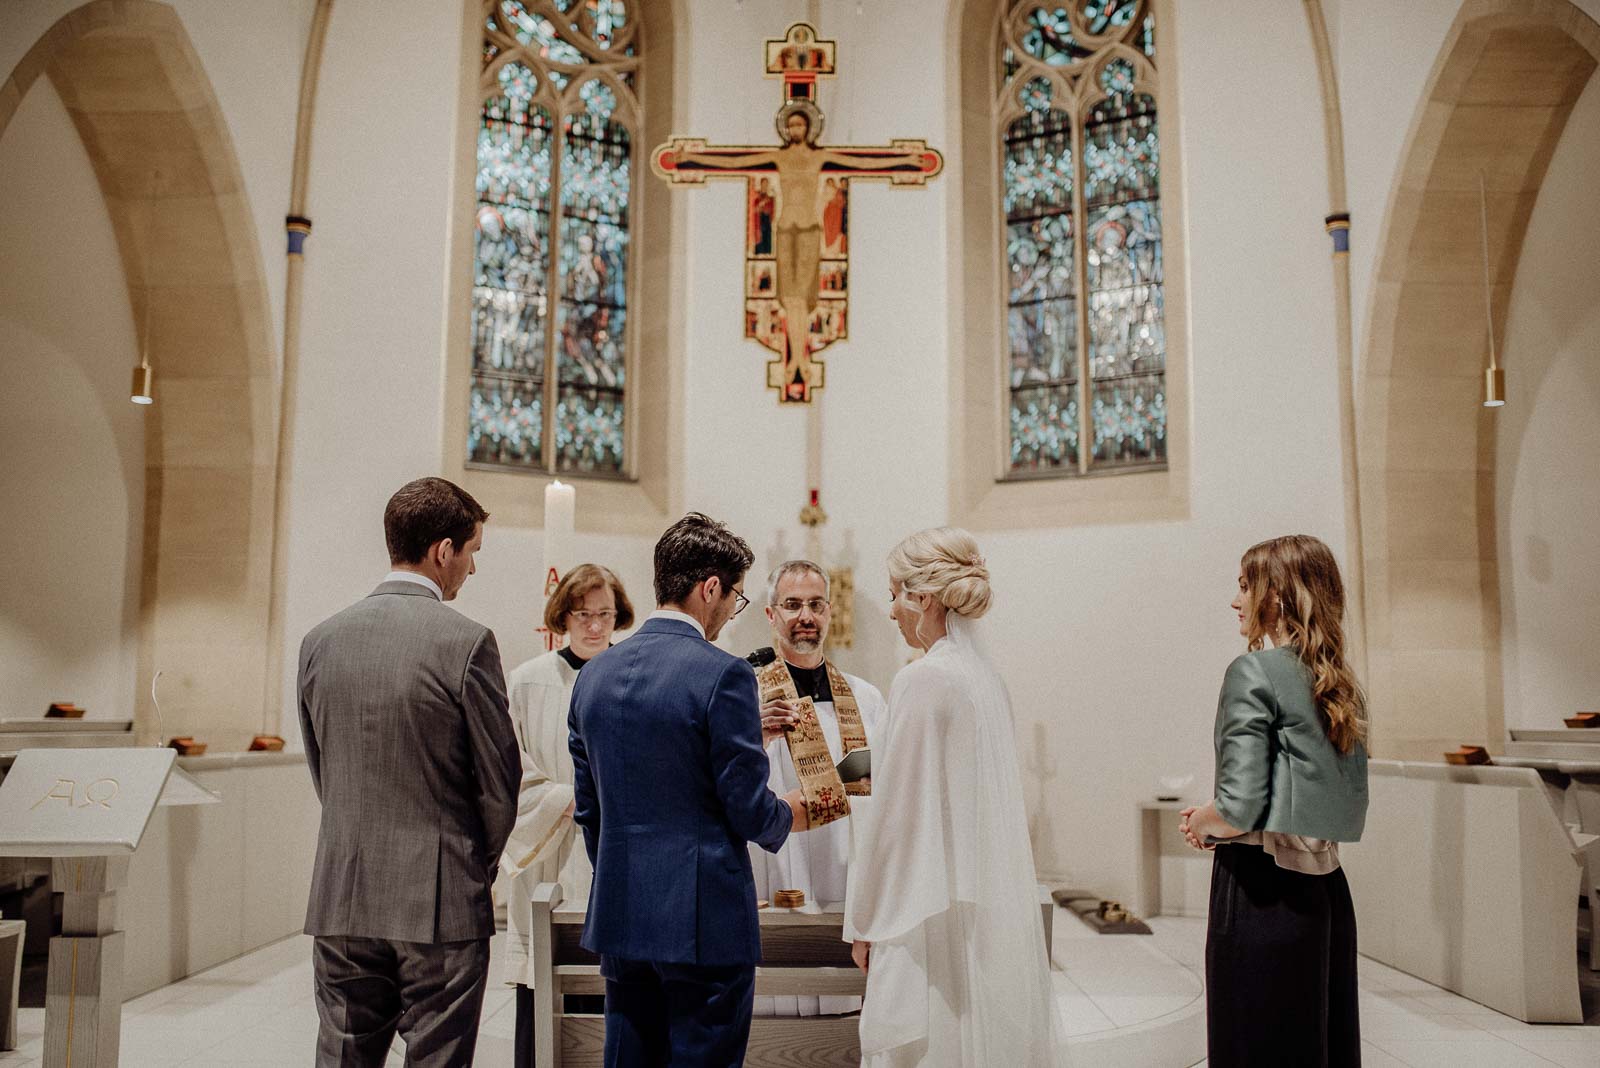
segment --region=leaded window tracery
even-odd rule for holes
[[[1161,468],[1167,461],[1166,368],[1155,15],[1149,0],[1073,0],[1052,4],[1013,0],[1000,8],[999,101],[1007,308],[1007,476],[1074,475],[1098,471]]]
[[[471,465],[600,476],[626,476],[631,231],[636,138],[641,122],[638,98],[638,19],[627,0],[485,0],[481,116],[477,147],[477,196],[467,460]]]

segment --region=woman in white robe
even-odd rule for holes
[[[532,894],[541,883],[560,883],[563,903],[587,903],[593,872],[572,820],[573,768],[568,743],[568,713],[573,689],[583,665],[610,646],[614,631],[632,626],[634,612],[619,579],[607,568],[585,563],[570,570],[547,601],[544,624],[553,634],[568,636],[567,646],[532,659],[513,670],[508,679],[510,711],[522,750],[523,777],[519,795],[518,818],[501,860],[501,873],[510,877],[503,968],[506,984],[517,986],[515,1057],[516,1068],[533,1064],[533,971],[531,927]],[[592,1002],[576,1006],[580,1011],[603,1011]]]
[[[862,822],[851,860],[844,932],[868,978],[860,1034],[863,1068],[922,1066],[1053,1068],[1065,1062],[1044,942],[1009,698],[1003,682],[974,641],[973,622],[987,611],[990,595],[987,571],[972,535],[951,527],[912,534],[888,557],[894,618],[907,643],[927,654],[900,671],[892,684],[886,721],[873,748],[873,818]]]

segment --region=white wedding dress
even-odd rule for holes
[[[1009,698],[1003,682],[973,642],[972,623],[951,613],[948,635],[895,677],[885,720],[874,743],[872,816],[855,826],[844,931],[846,939],[873,942],[860,1030],[863,1068],[966,1066],[973,1068],[1055,1068],[1066,1063],[1047,961]]]

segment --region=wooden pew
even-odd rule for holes
[[[579,945],[585,915],[582,905],[562,906],[558,884],[540,884],[533,897],[536,1063],[543,1068],[585,1068],[602,1064],[605,1019],[599,1015],[566,1015],[563,1011],[563,994],[604,994],[597,958]],[[852,963],[849,945],[842,940],[842,905],[817,913],[763,910],[761,916],[763,963],[756,971],[755,995],[799,995],[863,996],[866,978]],[[749,1068],[854,1068],[860,1063],[857,1015],[804,1017],[757,1017],[753,1020],[746,1064]]]
[[[536,1064],[542,1068],[589,1068],[603,1063],[604,1016],[564,1013],[564,995],[604,995],[597,957],[579,945],[585,914],[582,904],[563,905],[559,884],[538,885],[533,896],[533,942]],[[836,904],[814,913],[764,909],[760,914],[763,960],[756,973],[755,995],[864,996],[866,978],[852,963],[849,944],[843,942],[842,905]],[[753,1018],[746,1068],[857,1068],[860,1062],[857,1015]],[[1052,945],[1053,901],[1041,886],[1040,905],[1048,953]]]

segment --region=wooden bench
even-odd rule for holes
[[[26,926],[23,920],[0,920],[0,1051],[15,1050],[18,1043],[17,1018],[20,990],[21,967]]]
[[[535,1018],[535,1064],[543,1068],[587,1068],[603,1064],[604,1016],[564,1013],[565,995],[604,995],[598,959],[579,945],[586,912],[581,904],[562,905],[560,885],[546,882],[535,889],[532,905]],[[815,913],[768,909],[760,913],[763,962],[756,972],[755,995],[864,996],[866,977],[852,963],[850,945],[843,941],[842,905],[830,905]],[[754,1017],[745,1065],[750,1068],[856,1068],[860,1062],[857,1014],[838,1016]],[[1049,952],[1054,905],[1041,889],[1041,912]]]
[[[586,1068],[603,1064],[604,1016],[581,1014],[568,1015],[563,1011],[564,995],[604,995],[598,959],[579,945],[585,916],[582,905],[561,906],[559,884],[547,883],[535,888],[533,938],[536,1064],[544,1068]],[[863,996],[866,978],[852,963],[849,945],[842,940],[842,911],[837,907],[817,913],[763,910],[761,917],[763,964],[756,970],[756,995],[804,995]],[[749,1068],[794,1064],[794,1050],[806,1049],[806,1065],[822,1068],[860,1065],[857,1015],[801,1017],[757,1017],[753,1020],[746,1064]]]

